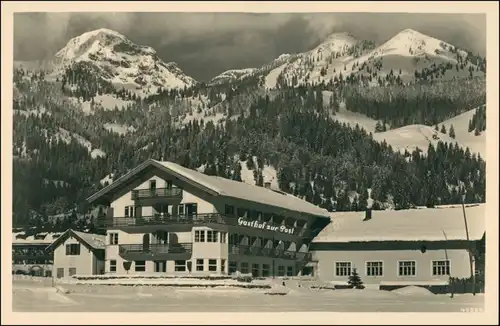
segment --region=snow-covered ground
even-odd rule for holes
[[[308,286],[298,286],[298,281],[285,280],[285,286],[281,285],[281,280],[275,279],[273,291],[256,289],[218,288],[180,288],[157,286],[114,286],[92,285],[51,285],[51,280],[36,281],[28,280],[13,280],[13,311],[18,312],[166,312],[272,312],[297,311],[375,312],[459,312],[465,307],[481,311],[484,307],[484,295],[457,295],[452,299],[447,295],[434,295],[423,289],[410,289],[395,291],[385,291],[368,289],[360,290],[345,290],[315,289]],[[268,295],[281,293],[285,295]]]
[[[103,157],[107,154],[100,149],[93,147],[90,141],[79,135],[71,132],[63,128],[59,128],[59,131],[52,135],[49,141],[61,141],[67,144],[71,143],[72,141],[76,141],[82,146],[86,148],[89,152],[92,158]],[[46,130],[46,137],[48,137],[48,133]]]
[[[278,180],[277,175],[276,169],[273,167],[268,165],[264,165],[262,172],[264,183],[268,182],[271,184],[271,188],[274,189],[279,190]],[[254,175],[254,169],[248,169],[247,165],[247,161],[240,161],[241,171],[241,177],[242,181],[248,184],[255,185],[256,181]],[[254,167],[256,164],[257,156],[253,156],[254,163]]]
[[[406,150],[411,153],[418,147],[424,153],[426,153],[428,148],[429,143],[433,144],[435,148],[438,142],[440,141],[453,144],[458,142],[448,135],[435,130],[433,127],[422,125],[409,125],[403,127],[390,130],[384,132],[374,133],[373,136],[374,140],[381,142],[385,140],[394,150],[403,152]],[[459,143],[459,145],[463,145]]]
[[[132,126],[128,126],[115,123],[106,123],[102,126],[109,131],[116,133],[120,135],[124,135],[130,132],[132,132],[136,131],[136,128]]]
[[[375,133],[375,128],[377,121],[363,114],[355,112],[349,111],[342,102],[339,104],[340,110],[330,117],[337,122],[349,124],[352,128],[357,124],[368,132],[372,132],[374,140],[381,142],[385,140],[387,144],[392,146],[394,150],[404,152],[406,148],[410,153],[418,147],[425,154],[430,143],[436,146],[439,141],[446,142],[450,144],[458,143],[464,149],[468,147],[472,153],[479,153],[484,160],[486,153],[486,130],[477,136],[472,132],[468,132],[469,121],[472,117],[477,109],[475,108],[438,124],[439,131],[435,130],[434,126],[416,125],[408,125],[403,127],[387,130],[389,131]],[[323,102],[325,107],[329,106],[329,102],[332,95],[332,91],[323,91]],[[454,139],[449,136],[449,130],[452,124],[455,131],[455,137]],[[447,135],[440,132],[442,125],[446,127]]]
[[[445,121],[439,124],[440,129],[443,124],[448,132],[452,124],[455,131],[456,136],[455,138],[458,143],[465,147],[469,147],[472,153],[479,153],[484,160],[486,156],[486,140],[487,136],[486,131],[481,132],[478,136],[474,135],[474,131],[470,132],[468,130],[469,122],[477,109],[475,108]]]
[[[286,67],[287,65],[285,64],[272,70],[265,78],[265,85],[266,89],[271,89],[276,88],[277,83],[277,79],[278,77]]]

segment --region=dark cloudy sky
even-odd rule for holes
[[[67,43],[69,39],[88,31],[104,27],[118,31],[136,43],[153,47],[165,62],[176,61],[185,73],[201,81],[206,81],[228,69],[252,67],[258,67],[283,53],[294,53],[307,51],[317,45],[329,34],[335,32],[350,32],[360,39],[369,39],[379,42],[386,41],[403,29],[410,28],[480,54],[484,56],[486,51],[486,22],[484,14],[440,14],[356,13],[278,14],[215,13],[17,13],[14,17],[14,60],[32,60],[49,58]]]

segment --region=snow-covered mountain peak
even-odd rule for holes
[[[155,50],[149,46],[137,45],[121,34],[112,30],[103,28],[85,33],[70,40],[65,47],[56,53],[57,60],[63,68],[79,62],[91,63],[99,70],[103,72],[101,77],[111,83],[125,87],[137,93],[147,94],[155,92],[160,87],[167,89],[189,87],[197,83],[194,79],[185,75],[175,62],[166,63],[158,57]],[[59,72],[64,71],[60,68]]]
[[[349,33],[345,32],[338,33],[334,33],[328,36],[322,43],[309,52],[315,54],[324,52],[328,52],[333,53],[335,52],[344,54],[348,49],[356,45],[358,41]]]
[[[411,29],[405,29],[380,46],[376,51],[376,55],[384,55],[388,54],[406,56],[420,56],[429,55],[436,56],[454,49],[452,45],[435,38]],[[455,55],[447,55],[446,58],[453,58]]]

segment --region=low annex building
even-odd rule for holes
[[[44,276],[48,277],[52,276],[53,258],[52,253],[46,251],[47,247],[56,239],[60,236],[60,233],[53,233],[41,232],[33,234],[28,234],[24,231],[20,232],[14,232],[12,242],[12,274],[26,274],[34,276]]]
[[[296,197],[279,191],[205,174],[181,166],[175,163],[149,159],[87,199],[90,204],[101,206],[106,215],[97,222],[101,227],[107,229],[105,273],[117,274],[138,273],[209,274],[251,273],[255,276],[274,276],[297,275],[310,258],[308,247],[315,234],[330,222],[329,212]]]
[[[357,212],[333,212],[331,223],[321,231],[311,244],[312,260],[307,266],[307,273],[312,274],[324,281],[345,284],[354,267],[365,284],[395,285],[399,284],[412,285],[445,285],[449,278],[467,278],[471,276],[468,249],[474,253],[473,269],[477,275],[484,271],[485,211],[485,203],[484,204],[466,205],[465,211],[467,219],[469,238],[468,242],[461,204],[451,207],[377,211]]]
[[[86,233],[68,229],[55,240],[46,250],[53,254],[53,271],[55,277],[60,278],[76,275],[95,275],[104,274],[105,248],[105,243],[106,237],[102,235]]]

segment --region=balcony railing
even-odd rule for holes
[[[52,261],[53,259],[53,255],[47,254],[38,255],[22,254],[14,254],[12,255],[12,259],[13,261],[22,260],[48,260]]]
[[[171,198],[169,197],[178,198],[182,198],[182,188],[166,188],[148,189],[132,190],[132,200],[144,199],[165,198]]]
[[[119,245],[119,255],[126,259],[135,260],[140,260],[163,259],[167,260],[176,259],[186,259],[190,258],[192,251],[192,243],[179,243],[175,244],[127,244]]]
[[[99,227],[107,228],[114,227],[130,227],[162,225],[174,225],[179,224],[196,225],[216,224],[234,226],[240,226],[238,223],[238,218],[233,216],[226,216],[216,213],[208,213],[206,214],[195,214],[189,215],[169,216],[161,215],[134,217],[115,217],[99,220],[97,223]],[[298,227],[294,230],[293,236],[304,237],[310,237],[311,233],[309,230]],[[279,227],[281,224],[273,223],[274,224],[268,223],[275,227]],[[249,229],[259,230],[260,229],[248,226]]]
[[[110,226],[116,227],[133,226],[138,226],[172,224],[204,224],[208,223],[221,224],[226,224],[225,218],[218,214],[202,214],[190,215],[168,216],[157,214],[152,216],[130,217],[115,217],[100,221],[99,226],[109,227]]]
[[[290,251],[281,249],[265,248],[253,246],[235,245],[229,245],[229,255],[237,255],[258,256],[269,257],[273,258],[294,260],[303,261],[309,261],[311,258],[311,253],[307,252],[302,252]]]

